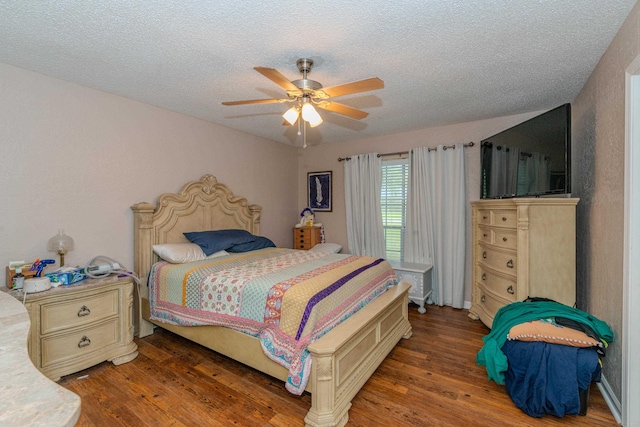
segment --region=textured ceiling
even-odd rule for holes
[[[342,141],[553,108],[574,99],[634,5],[636,0],[419,0],[317,1],[197,0],[4,1],[0,0],[0,61],[130,98],[284,143],[300,144],[295,128],[282,126],[281,116],[289,104],[222,106],[221,101],[282,97],[283,90],[253,69],[254,65],[275,68],[292,80],[301,78],[294,62],[304,56],[316,61],[309,78],[331,86],[377,76],[385,82],[385,89],[338,98],[338,102],[369,112],[369,117],[359,121],[319,109],[325,123],[307,133],[310,144]]]

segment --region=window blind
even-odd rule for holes
[[[387,259],[403,261],[404,248],[404,234],[406,215],[406,205],[408,178],[408,159],[395,159],[393,160],[383,160],[382,165],[382,179],[381,202],[382,216],[386,247],[386,253]]]

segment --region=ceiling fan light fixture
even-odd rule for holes
[[[282,117],[291,125],[294,125],[295,123],[298,119],[299,115],[299,111],[297,107],[292,107],[284,113]]]
[[[315,109],[310,103],[305,103],[302,107],[302,118],[309,123],[310,127],[315,127],[321,124],[323,121],[321,117]]]

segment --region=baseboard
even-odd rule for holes
[[[463,308],[466,309],[470,309],[471,307],[471,302],[469,301],[464,301],[464,303]]]
[[[618,424],[622,424],[621,404],[620,402],[613,392],[604,375],[601,375],[601,382],[596,384],[600,391],[613,415],[615,419]]]

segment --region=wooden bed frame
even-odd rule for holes
[[[168,330],[285,382],[288,371],[264,355],[258,339],[227,328],[216,326],[204,326],[184,327],[149,321],[149,307],[147,278],[152,265],[159,260],[152,250],[153,244],[188,242],[182,232],[240,228],[258,235],[262,207],[248,204],[245,198],[235,196],[226,185],[219,183],[213,175],[205,175],[199,181],[187,182],[177,194],[166,193],[158,198],[157,204],[139,203],[131,207],[134,213],[134,268],[141,280],[135,317],[136,334],[141,338],[153,333],[153,324]],[[307,426],[321,427],[344,426],[347,422],[352,399],[401,338],[409,338],[412,334],[408,316],[408,284],[401,283],[383,294],[307,348],[312,356],[312,371],[306,390],[312,394],[312,405],[304,420]]]

